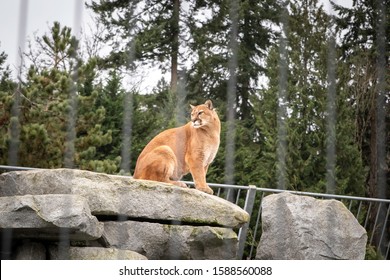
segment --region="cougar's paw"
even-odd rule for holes
[[[178,181],[172,181],[171,183],[177,186],[185,188],[189,188],[188,187],[184,182]]]
[[[196,186],[196,190],[197,188],[198,190],[206,193],[212,195],[214,193],[212,189],[211,188],[207,186],[201,187]]]

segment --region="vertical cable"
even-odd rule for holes
[[[189,112],[189,106],[185,104],[186,96],[187,95],[186,88],[185,70],[179,70],[180,46],[181,45],[179,40],[181,31],[180,28],[180,0],[173,0],[174,5],[172,13],[173,25],[173,29],[172,56],[171,63],[172,61],[171,70],[171,88],[172,100],[175,105],[174,111],[175,113],[175,125],[176,127],[185,125],[186,121],[186,116],[185,112]],[[173,238],[170,238],[168,248],[168,254],[171,259],[180,259],[181,257],[178,245]],[[183,199],[179,192],[174,195],[172,202],[177,208],[178,213],[184,207],[183,203]],[[179,151],[183,149],[183,142],[186,137],[185,132],[177,130],[175,138],[183,140],[176,142],[176,149]],[[171,221],[170,223],[174,228],[177,226],[182,224],[181,221]]]
[[[377,89],[376,108],[376,124],[377,129],[376,140],[376,146],[377,156],[376,160],[377,170],[377,193],[379,198],[386,198],[387,182],[387,178],[386,147],[386,139],[387,135],[386,128],[386,106],[386,97],[388,86],[386,79],[387,71],[386,66],[386,44],[390,38],[386,38],[386,23],[388,19],[386,17],[386,10],[385,0],[377,0],[378,14],[376,25],[377,41],[376,51],[377,53],[377,61],[376,65],[378,74],[377,81],[378,85]],[[385,208],[379,210],[377,211],[381,222],[379,226],[378,231],[379,233],[385,221]],[[387,231],[381,238],[381,239],[385,245],[389,239]],[[385,246],[378,245],[378,249],[385,255]]]
[[[75,63],[76,67],[72,70],[69,92],[69,109],[67,121],[67,128],[65,148],[64,157],[64,168],[74,168],[75,146],[76,136],[76,123],[78,107],[77,101],[78,99],[77,89],[78,75],[78,70],[77,63]],[[81,31],[82,13],[84,5],[84,1],[74,0],[74,6],[73,33],[77,40],[80,40]],[[71,59],[75,61],[77,60],[77,49]]]
[[[72,58],[69,58],[75,62],[75,68],[71,71],[69,94],[69,107],[68,118],[64,156],[64,168],[74,168],[75,164],[74,160],[75,156],[75,142],[77,137],[76,130],[76,126],[78,106],[78,95],[77,90],[78,78],[78,66],[77,59],[78,50],[76,49]],[[76,0],[74,2],[74,7],[73,28],[72,26],[73,33],[77,40],[80,40],[81,34],[82,15],[83,13],[84,1]],[[58,248],[58,253],[61,259],[69,259],[69,254],[70,238],[69,236],[70,232],[68,228],[60,228]],[[73,202],[72,199],[68,199],[64,203],[70,210],[73,206]],[[79,49],[79,43],[75,46]]]
[[[18,72],[17,76],[18,84],[13,96],[13,102],[11,110],[10,127],[10,141],[8,151],[8,165],[17,166],[19,161],[18,156],[19,147],[20,129],[20,120],[19,118],[20,114],[21,80],[21,76],[23,69],[24,62],[23,59],[23,55],[25,47],[26,36],[28,7],[28,2],[29,1],[25,0],[20,1],[19,16],[19,20],[18,41],[17,45],[18,49],[17,63],[16,64],[18,68],[17,70]],[[1,255],[1,259],[11,259],[12,229],[4,229],[1,235],[2,249]]]
[[[230,40],[229,44],[230,56],[228,64],[229,69],[229,76],[227,92],[227,121],[226,119],[227,127],[226,135],[225,164],[225,184],[234,184],[234,172],[235,138],[236,133],[235,128],[236,107],[235,105],[236,101],[237,79],[238,53],[238,13],[239,8],[238,1],[234,0],[230,0],[230,9],[231,29]]]
[[[19,117],[20,115],[21,81],[21,77],[23,69],[24,64],[23,55],[25,47],[26,35],[27,24],[28,4],[28,0],[20,0],[19,16],[19,20],[18,41],[17,45],[18,49],[17,63],[18,71],[17,77],[18,83],[16,90],[14,91],[13,102],[11,110],[10,129],[10,140],[8,152],[8,165],[17,166],[19,161],[18,156],[19,147],[20,129],[20,121]]]
[[[280,20],[281,20],[282,29],[279,41],[279,87],[277,99],[278,104],[277,117],[277,168],[276,172],[277,182],[277,188],[284,190],[287,188],[287,169],[286,165],[287,143],[287,130],[286,126],[287,120],[287,90],[288,84],[287,80],[288,62],[288,54],[287,50],[288,38],[287,36],[288,32],[288,12],[287,8],[288,2],[286,2],[282,8],[281,16]]]
[[[132,138],[133,116],[133,91],[126,91],[124,97],[123,112],[122,135],[121,159],[120,170],[128,175],[131,171],[130,172],[131,163],[131,144]],[[130,42],[129,58],[128,65],[132,64],[134,57],[134,41]]]
[[[176,126],[181,126],[185,124],[186,122],[186,116],[185,111],[186,113],[189,109],[189,105],[187,109],[185,102],[187,94],[186,89],[186,74],[184,70],[182,70],[177,74],[178,76],[176,91],[176,106],[175,110],[176,114]]]
[[[125,92],[123,108],[122,133],[121,137],[122,142],[121,149],[121,157],[120,170],[126,174],[131,174],[131,164],[132,148],[131,146],[133,130],[134,97],[133,90],[128,91],[126,90]],[[132,38],[133,27],[131,23],[132,17],[130,15],[127,33],[128,37],[133,39],[129,43],[128,55],[125,67],[130,70],[132,66],[135,59],[135,42],[136,38]],[[121,244],[121,242],[125,242],[126,234],[126,227],[124,223],[127,219],[125,215],[118,215],[117,220],[118,224],[118,234],[117,238]],[[135,8],[139,2],[136,1],[129,1],[128,8],[129,14],[133,15]],[[119,208],[121,214],[123,206],[129,203],[122,196],[120,199],[120,204]]]
[[[124,97],[123,112],[122,135],[121,158],[121,162],[120,167],[121,171],[128,174],[131,173],[131,147],[133,128],[134,99],[133,92],[131,91],[126,91]],[[130,70],[135,60],[135,42],[136,38],[132,38],[133,37],[133,33],[132,16],[138,4],[138,1],[130,1],[128,5],[129,17],[129,28],[127,31],[128,37],[133,39],[129,42],[129,46],[127,60],[125,67]]]
[[[133,111],[133,93],[126,91],[124,98],[123,118],[122,129],[122,137],[121,158],[121,162],[120,167],[121,171],[127,174],[131,173],[130,169],[131,165],[131,149],[132,133]]]
[[[335,194],[336,190],[336,176],[335,172],[336,166],[336,73],[335,52],[336,44],[333,32],[331,33],[329,38],[328,45],[327,70],[327,77],[328,81],[327,86],[327,102],[326,115],[327,117],[326,134],[326,193],[331,194]]]

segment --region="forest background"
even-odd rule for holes
[[[149,140],[162,130],[188,122],[190,104],[199,104],[210,98],[218,110],[222,123],[221,147],[207,175],[208,182],[246,185],[251,184],[262,187],[385,198],[390,196],[388,172],[389,160],[389,96],[390,6],[387,1],[354,0],[351,9],[333,4],[334,15],[328,15],[318,0],[292,1],[258,0],[162,0],[112,1],[98,0],[86,4],[96,15],[97,30],[93,35],[78,40],[69,27],[54,23],[44,36],[33,38],[22,55],[24,63],[15,75],[5,63],[7,54],[0,51],[0,164],[44,168],[71,167],[115,174],[132,174],[138,154]],[[152,92],[142,92],[137,85],[128,81],[141,65],[158,66],[163,73],[169,73],[169,81],[162,78]]]
[[[162,130],[184,124],[189,120],[190,104],[199,104],[210,98],[218,110],[222,123],[221,144],[215,160],[209,169],[206,181],[211,182],[336,194],[383,198],[390,198],[389,179],[389,132],[390,6],[387,0],[354,0],[350,9],[332,3],[333,15],[328,14],[319,0],[290,1],[268,0],[115,0],[92,0],[86,6],[95,16],[96,28],[94,33],[81,37],[69,27],[55,22],[43,36],[35,36],[21,55],[21,67],[13,72],[6,62],[7,54],[0,49],[0,164],[41,168],[77,168],[113,174],[132,174],[138,156],[145,145]],[[158,67],[163,75],[154,89],[146,92],[132,77],[139,77],[143,67]]]

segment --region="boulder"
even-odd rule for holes
[[[116,222],[104,222],[104,230],[103,237],[109,246],[121,249],[127,249],[135,251],[145,256],[149,259],[183,259],[187,260],[196,259],[235,259],[237,251],[237,234],[231,229],[206,226],[189,226],[164,224],[132,221]]]
[[[109,175],[86,171],[65,169],[37,170],[5,173],[0,175],[0,233],[6,246],[0,247],[0,252],[5,258],[34,259],[87,259],[164,259],[236,259],[238,240],[234,230],[249,221],[249,215],[239,207],[223,199],[192,189],[152,181],[136,180],[129,177]],[[31,253],[36,249],[36,254]]]
[[[3,173],[0,177],[0,196],[55,194],[74,194],[86,198],[93,215],[98,216],[122,216],[126,219],[144,219],[154,221],[160,220],[178,222],[189,225],[210,225],[234,228],[238,228],[249,221],[249,215],[239,207],[221,198],[204,193],[195,189],[183,188],[167,184],[141,180],[136,180],[128,177],[109,175],[80,170],[64,169],[55,169],[51,170],[37,170]]]
[[[285,192],[285,193],[270,195],[264,198],[262,204],[262,235],[258,246],[256,259],[272,259],[277,260],[292,259],[296,260],[307,259],[317,260],[340,259],[364,259],[367,239],[367,234],[365,230],[358,222],[351,212],[340,202],[335,200],[321,200],[305,196],[298,196]]]
[[[87,240],[98,239],[103,234],[103,224],[98,221],[96,217],[92,216],[89,208],[86,199],[77,195],[64,195],[50,194],[48,195],[30,195],[6,197],[0,197],[0,231],[3,235],[3,230],[12,229],[12,238],[27,238],[56,240],[64,238],[72,240],[82,239]]]
[[[147,260],[146,257],[133,251],[127,250],[122,250],[114,248],[87,247],[71,247],[61,250],[61,246],[49,246],[49,255],[51,260],[64,260],[62,259],[71,260]]]
[[[19,260],[45,260],[46,258],[46,249],[43,243],[26,240],[25,240],[15,248],[15,255],[14,259]]]

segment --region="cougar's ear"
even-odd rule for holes
[[[196,107],[190,104],[191,110],[192,110]]]
[[[207,104],[207,107],[211,110],[215,109],[214,108],[211,100],[207,100],[205,103],[206,106]]]

